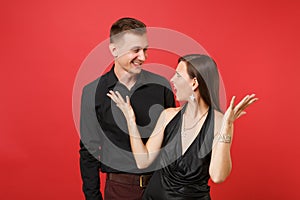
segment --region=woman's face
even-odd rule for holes
[[[171,78],[171,81],[174,87],[175,94],[178,101],[188,101],[190,96],[193,94],[192,83],[193,85],[193,79],[190,78],[187,72],[187,65],[184,61],[180,61],[177,66],[175,75]]]

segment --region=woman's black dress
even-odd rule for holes
[[[185,107],[170,121],[165,130],[165,135],[160,156],[158,159],[162,168],[154,173],[145,191],[143,198],[145,200],[187,200],[191,199],[206,200],[210,200],[210,187],[208,186],[209,174],[209,168],[211,157],[211,153],[214,131],[214,114],[213,109],[210,109],[203,125],[198,135],[183,155],[182,156],[181,133],[181,129],[182,115],[185,109]]]

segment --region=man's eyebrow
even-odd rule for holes
[[[130,49],[148,49],[149,45],[148,45],[143,48],[140,46],[134,46]]]

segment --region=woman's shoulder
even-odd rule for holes
[[[179,107],[172,107],[165,109],[164,112],[172,114],[173,113],[177,113],[183,108]]]
[[[179,111],[180,113],[181,107],[173,107],[165,109],[162,113],[162,116],[164,116],[167,122],[168,122],[175,117],[175,116]]]
[[[182,107],[172,107],[168,108],[164,110],[165,112],[165,114],[171,115],[175,115],[179,112],[181,111]]]

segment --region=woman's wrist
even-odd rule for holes
[[[233,121],[228,119],[227,119],[223,121],[223,126],[225,126],[229,127],[233,126]]]
[[[233,135],[233,123],[224,123],[219,133],[218,138],[217,137],[218,142],[229,143],[231,143]]]
[[[134,117],[129,117],[128,119],[127,117],[127,121],[128,125],[136,125],[136,121]]]
[[[231,143],[232,139],[232,135],[230,134],[222,134],[220,133],[218,137],[218,142],[227,143]]]

